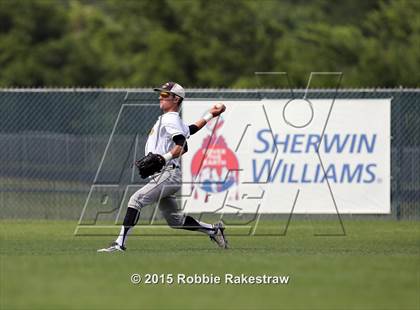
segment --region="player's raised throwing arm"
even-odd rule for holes
[[[204,127],[206,123],[214,117],[218,116],[226,110],[225,104],[218,103],[211,108],[204,116],[204,117],[200,119],[193,124],[189,125],[190,135],[194,134]],[[188,151],[187,143],[185,137],[181,135],[173,136],[173,141],[175,142],[175,146],[171,149],[169,153],[164,155],[166,162],[170,159],[180,157],[184,153]]]
[[[189,126],[190,131],[190,135],[192,135],[199,131],[200,129],[204,127],[206,123],[212,119],[214,117],[216,117],[223,113],[226,109],[225,105],[221,103],[219,103],[215,105],[204,115],[204,117],[200,119],[193,124]]]

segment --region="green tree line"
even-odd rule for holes
[[[420,62],[420,0],[345,0],[341,1],[321,0],[306,1],[300,0],[260,1],[230,0],[57,0],[0,0],[0,87],[147,87],[175,79],[187,87],[288,87],[286,80],[280,76],[254,76],[256,71],[288,72],[291,85],[295,87],[305,87],[311,71],[326,71],[343,72],[342,87],[418,87]],[[336,82],[331,77],[316,80],[318,87],[331,87]]]

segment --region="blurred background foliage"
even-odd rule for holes
[[[256,79],[254,71],[288,71],[293,87],[305,87],[310,71],[340,71],[344,73],[342,87],[418,87],[420,62],[420,0],[349,0],[341,1],[319,0],[244,1],[238,0],[143,0],[0,0],[0,87],[148,87],[169,80],[175,80],[188,87],[288,87]],[[331,87],[331,80],[318,81],[318,87]]]

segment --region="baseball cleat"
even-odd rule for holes
[[[116,242],[114,242],[107,248],[98,249],[97,252],[115,252],[119,251],[121,252],[125,252],[126,248],[127,247],[121,246]]]
[[[212,234],[208,237],[210,237],[210,240],[214,241],[220,248],[227,249],[228,247],[228,243],[224,234],[225,227],[224,226],[222,222],[219,222],[213,225],[215,230],[214,234]]]

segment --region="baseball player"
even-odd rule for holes
[[[225,237],[223,223],[219,222],[213,225],[199,221],[179,211],[175,194],[181,187],[180,156],[188,150],[186,139],[201,129],[211,119],[218,116],[225,111],[225,105],[217,104],[208,111],[203,118],[188,126],[182,121],[179,115],[180,106],[185,96],[184,88],[180,84],[169,82],[160,87],[153,90],[159,92],[160,109],[164,112],[158,119],[151,130],[145,148],[146,156],[136,162],[140,175],[144,178],[150,177],[150,181],[130,197],[126,214],[118,238],[107,248],[99,249],[98,252],[106,252],[125,251],[127,236],[130,231],[138,222],[141,209],[153,203],[159,203],[159,207],[169,226],[173,228],[178,228],[201,232],[207,235],[221,248],[227,249],[227,241]]]

